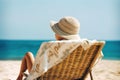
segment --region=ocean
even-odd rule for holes
[[[33,53],[34,55],[35,56],[37,52],[37,51],[39,48],[42,42],[51,41],[49,40],[0,40],[0,60],[21,60],[25,54],[25,53],[29,51]],[[118,60],[120,60],[120,41],[106,41],[105,45],[102,51],[103,51],[104,56],[103,59]]]

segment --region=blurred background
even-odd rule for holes
[[[51,30],[50,25],[50,21],[52,20],[59,21],[59,19],[65,16],[71,16],[75,17],[79,20],[81,25],[80,30],[80,34],[81,38],[94,39],[101,40],[105,40],[106,44],[103,50],[105,57],[107,57],[111,58],[110,56],[116,55],[115,58],[119,59],[120,57],[120,48],[119,50],[120,44],[120,0],[0,0],[0,52],[1,56],[0,59],[17,59],[22,57],[26,51],[32,51],[35,55],[37,51],[42,42],[50,40],[55,40],[53,31]]]
[[[77,18],[80,22],[81,23],[80,34],[81,38],[95,39],[106,40],[120,40],[120,35],[119,37],[120,31],[120,0],[49,0],[51,1],[47,0],[0,0],[0,39],[6,39],[11,40],[15,39],[30,40],[50,39],[54,39],[54,34],[51,30],[49,24],[51,20],[53,20],[57,21],[61,18],[65,16],[73,16]]]

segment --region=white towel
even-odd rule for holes
[[[36,56],[35,62],[29,75],[27,79],[28,80],[32,80],[40,76],[44,73],[49,69],[55,65],[59,63],[63,60],[70,54],[79,46],[81,45],[86,51],[87,47],[88,49],[90,45],[96,41],[84,40],[64,40],[62,41],[54,41],[46,42],[42,43],[41,47],[39,49]]]

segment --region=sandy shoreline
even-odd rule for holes
[[[93,74],[94,80],[120,80],[120,59],[119,61],[115,60],[103,60],[99,62],[93,69]],[[0,60],[0,80],[15,80],[19,72],[21,62],[20,60],[18,61],[14,61],[16,60],[12,61],[12,60],[7,61],[3,60]]]

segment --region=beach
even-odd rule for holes
[[[98,63],[97,64],[93,69],[92,73],[93,73],[94,80],[120,80],[120,60],[102,60]],[[16,80],[16,78],[19,72],[21,61],[19,60],[0,60],[0,80]],[[89,80],[89,77],[86,79]]]

